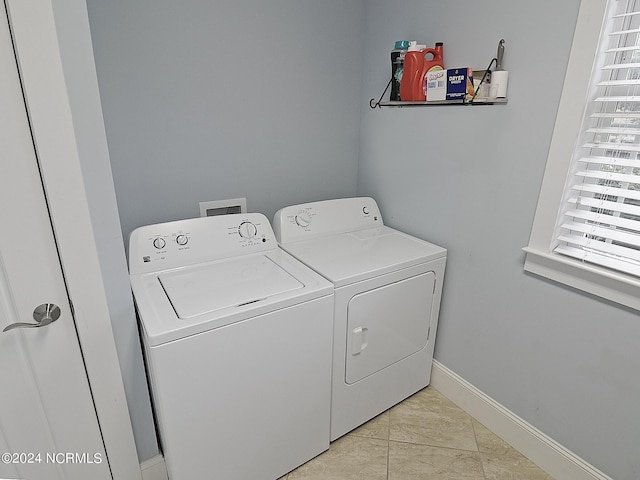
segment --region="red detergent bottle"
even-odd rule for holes
[[[443,42],[437,42],[435,48],[427,48],[423,45],[417,45],[416,42],[412,41],[405,56],[404,63],[404,70],[400,85],[400,97],[401,101],[426,101],[425,86],[425,80],[427,72],[431,70],[436,70],[444,69],[443,54]]]

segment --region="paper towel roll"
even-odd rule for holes
[[[507,94],[508,78],[508,71],[500,70],[491,73],[491,85],[496,86],[496,97],[501,98],[506,98]]]

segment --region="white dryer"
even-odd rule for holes
[[[331,281],[335,286],[331,423],[331,440],[338,438],[429,384],[446,259],[445,249],[385,226],[376,203],[371,197],[330,200],[291,206],[279,210],[274,217],[273,226],[279,242],[284,249]]]
[[[142,227],[131,233],[129,249],[130,279],[137,307],[158,430],[170,480],[201,479],[249,480],[278,478],[328,448],[329,433],[332,328],[333,318],[333,285],[278,247],[269,221],[262,214],[236,214],[178,221]]]

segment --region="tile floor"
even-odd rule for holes
[[[553,480],[550,476],[449,400],[432,387],[427,387],[369,422],[332,443],[329,450],[278,480],[498,480]]]

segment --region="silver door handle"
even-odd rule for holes
[[[33,317],[36,323],[19,322],[8,325],[2,330],[4,332],[18,328],[39,328],[50,324],[56,321],[60,316],[61,312],[59,307],[55,304],[45,303],[47,304],[42,304],[35,308],[33,312]]]

